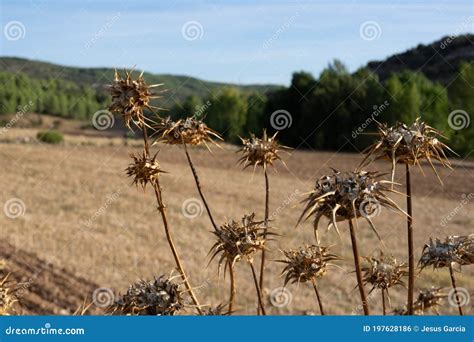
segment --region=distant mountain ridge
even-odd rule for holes
[[[42,79],[56,78],[76,83],[76,84],[95,88],[99,92],[105,91],[104,86],[110,83],[113,78],[114,72],[114,68],[88,68],[64,66],[46,62],[16,57],[0,57],[0,71],[16,73],[21,73],[33,78]],[[164,83],[167,90],[168,88],[167,97],[171,97],[174,102],[183,100],[190,95],[194,95],[203,98],[208,97],[212,91],[224,86],[229,86],[237,88],[244,92],[251,92],[264,93],[282,87],[278,85],[240,85],[236,84],[207,81],[192,77],[176,75],[162,74],[156,74],[145,72],[144,77],[149,84]]]
[[[373,61],[368,63],[367,66],[370,70],[377,74],[382,81],[388,78],[390,74],[406,70],[421,71],[430,80],[439,82],[445,85],[449,84],[457,74],[459,64],[462,62],[470,62],[474,61],[474,34],[468,34],[455,37],[446,36],[439,40],[427,45],[420,44],[416,47],[408,50],[402,53],[396,54],[382,61]]]

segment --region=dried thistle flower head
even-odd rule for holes
[[[232,266],[244,257],[251,261],[253,256],[257,251],[265,249],[266,235],[275,235],[270,232],[265,233],[265,226],[264,221],[255,221],[255,213],[243,217],[241,222],[235,221],[227,222],[212,233],[217,237],[217,241],[212,247],[209,253],[211,255],[210,262],[218,255],[221,254],[218,265],[219,269],[224,261],[228,261]]]
[[[431,265],[436,268],[448,267],[455,264],[462,265],[474,264],[474,234],[466,236],[447,236],[444,242],[437,238],[433,241],[431,237],[429,243],[425,244],[419,263],[421,269]]]
[[[142,151],[142,154],[130,154],[134,161],[127,167],[126,171],[128,176],[133,178],[133,184],[140,184],[145,190],[147,183],[154,183],[159,176],[159,174],[166,171],[161,170],[160,166],[156,158],[157,154],[153,157],[148,157],[146,153]]]
[[[329,228],[333,225],[339,235],[340,233],[336,222],[356,218],[362,216],[366,219],[379,239],[381,239],[370,217],[382,206],[407,215],[398,205],[385,194],[385,192],[399,193],[384,185],[394,183],[383,180],[376,180],[383,175],[377,172],[356,171],[343,173],[333,169],[333,174],[321,177],[316,182],[315,188],[310,192],[304,201],[306,205],[298,221],[298,224],[302,221],[314,216],[314,225],[315,233],[317,234],[318,223],[323,216],[330,219]]]
[[[285,275],[284,285],[286,286],[289,282],[293,283],[297,283],[311,281],[321,277],[326,274],[328,267],[332,265],[330,262],[334,260],[340,260],[341,258],[334,254],[329,253],[330,247],[326,247],[313,245],[307,245],[296,250],[282,251],[286,258],[282,260],[277,261],[287,264],[281,273]]]
[[[197,145],[204,144],[208,147],[207,142],[213,143],[217,145],[213,139],[214,138],[221,140],[223,140],[219,134],[207,126],[204,122],[193,117],[189,117],[185,119],[181,119],[177,121],[173,121],[169,116],[168,118],[159,120],[160,121],[151,127],[155,130],[157,136],[156,141],[174,145],[183,144],[195,146]]]
[[[446,149],[454,153],[448,146],[440,141],[439,138],[445,138],[439,131],[423,122],[418,118],[410,125],[398,122],[395,126],[389,127],[385,124],[378,123],[378,131],[379,141],[369,147],[363,152],[367,154],[361,164],[361,168],[374,160],[381,159],[389,159],[392,163],[392,181],[394,180],[395,168],[396,164],[400,163],[420,166],[420,160],[426,159],[441,183],[442,182],[432,162],[432,159],[438,160],[445,167],[451,168],[451,165],[444,151]]]
[[[0,316],[5,316],[10,315],[13,311],[13,305],[17,302],[16,298],[14,294],[15,291],[12,285],[8,280],[10,274],[8,274],[1,279],[0,280]]]
[[[173,278],[163,275],[153,280],[147,281],[142,280],[130,286],[126,293],[107,309],[108,314],[123,315],[174,315],[184,308],[186,299],[183,295],[185,293],[181,289],[181,283],[174,282]]]
[[[204,313],[204,315],[211,316],[222,316],[229,315],[228,308],[228,304],[224,303],[221,303],[220,305],[214,306],[209,307]]]
[[[369,264],[362,267],[362,271],[364,272],[363,279],[364,285],[369,283],[373,285],[371,292],[376,288],[386,290],[391,287],[398,285],[406,286],[402,279],[402,278],[408,274],[407,270],[407,266],[405,263],[401,263],[391,256],[387,256],[381,251],[379,257],[367,257],[366,259]]]
[[[239,151],[244,155],[239,159],[239,163],[243,164],[245,169],[246,168],[253,165],[254,169],[260,165],[265,169],[269,165],[271,166],[275,160],[280,160],[285,165],[286,165],[278,154],[280,150],[289,148],[278,144],[276,137],[277,133],[270,137],[269,138],[265,129],[263,129],[263,138],[258,138],[252,133],[250,139],[246,139],[240,138],[243,146]]]
[[[162,84],[147,85],[143,76],[143,71],[136,80],[132,78],[132,71],[125,71],[125,77],[122,77],[116,70],[114,80],[109,88],[112,98],[112,102],[108,109],[112,112],[116,112],[122,114],[126,127],[131,128],[131,122],[138,126],[147,125],[144,113],[145,109],[149,109],[152,110],[157,108],[150,105],[150,100],[161,97],[151,92],[152,88],[161,86]]]
[[[438,307],[442,304],[443,299],[447,297],[447,293],[443,292],[443,288],[435,288],[433,287],[429,289],[421,290],[416,301],[414,302],[413,309],[416,315],[422,315],[426,311],[431,308],[438,314]]]

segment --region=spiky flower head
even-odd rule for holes
[[[187,299],[184,296],[184,291],[181,290],[182,284],[175,282],[173,278],[163,275],[153,280],[147,281],[142,280],[130,286],[126,293],[107,309],[108,314],[123,315],[174,315],[184,308]]]
[[[434,241],[431,237],[429,243],[425,244],[419,263],[421,269],[431,265],[435,268],[449,267],[455,264],[462,265],[474,264],[474,234],[466,236],[448,236],[443,242],[437,237]]]
[[[413,304],[413,311],[415,315],[422,315],[430,309],[434,311],[434,312],[439,315],[438,308],[442,303],[444,298],[448,297],[448,295],[443,288],[439,288],[431,287],[420,291],[416,300]],[[406,306],[393,310],[395,315],[408,315],[408,310]]]
[[[254,166],[254,170],[259,165],[266,169],[266,167],[273,164],[275,160],[280,160],[285,165],[279,154],[280,151],[289,148],[278,144],[276,137],[278,132],[269,138],[266,131],[264,129],[262,138],[258,138],[253,133],[249,139],[240,138],[243,146],[239,151],[244,155],[239,159],[239,163],[243,164],[245,169],[250,166]]]
[[[204,315],[211,316],[222,316],[229,315],[228,308],[228,304],[224,303],[222,303],[216,306],[212,306],[205,310]]]
[[[132,183],[138,186],[140,184],[144,190],[148,183],[154,183],[159,176],[159,174],[165,172],[161,169],[156,157],[156,153],[154,157],[149,157],[144,151],[140,154],[131,154],[133,161],[126,169],[127,175],[134,178]]]
[[[0,316],[5,316],[10,315],[13,311],[13,305],[17,302],[16,298],[14,294],[15,291],[13,285],[8,281],[9,275],[9,274],[0,279]]]
[[[363,279],[364,285],[369,283],[373,286],[371,292],[376,288],[385,290],[396,285],[406,286],[402,279],[402,278],[408,274],[406,264],[398,262],[394,257],[386,255],[381,251],[379,257],[367,257],[366,260],[368,264],[362,267],[362,272],[364,272]]]
[[[314,216],[314,229],[317,234],[318,223],[323,216],[329,218],[330,222],[328,227],[334,226],[338,234],[340,235],[337,222],[355,218],[362,216],[366,219],[379,239],[381,239],[370,217],[384,207],[406,214],[397,204],[386,195],[386,192],[396,192],[385,185],[393,182],[382,180],[377,180],[383,175],[377,172],[356,171],[354,172],[340,172],[333,169],[333,174],[324,176],[318,179],[314,188],[303,201],[306,205],[298,221],[298,224]]]
[[[392,182],[394,179],[396,163],[420,166],[420,160],[426,159],[441,183],[442,182],[432,162],[432,159],[438,160],[445,167],[451,168],[451,165],[443,149],[449,150],[454,153],[448,146],[438,139],[445,138],[440,131],[428,125],[419,118],[418,118],[410,125],[398,122],[395,126],[390,127],[386,124],[382,124],[378,123],[378,134],[379,140],[364,151],[367,155],[361,163],[361,167],[365,166],[374,160],[381,159],[389,159],[392,163]]]
[[[170,117],[160,120],[151,127],[155,130],[156,137],[157,135],[156,141],[174,145],[183,144],[194,146],[204,144],[208,147],[207,142],[213,143],[217,145],[213,139],[214,138],[222,140],[221,136],[216,132],[208,127],[204,122],[193,117],[190,117],[174,121]]]
[[[228,263],[233,266],[237,262],[246,257],[248,261],[252,261],[253,256],[257,251],[265,249],[266,235],[274,235],[270,232],[266,232],[264,221],[255,221],[255,214],[245,215],[240,222],[236,221],[227,222],[212,233],[217,237],[217,241],[212,247],[209,253],[211,255],[210,262],[218,255],[221,254],[218,264],[220,269],[223,262],[226,261],[226,267]]]
[[[291,249],[283,252],[285,256],[285,260],[279,260],[277,261],[287,264],[281,273],[285,275],[284,285],[286,286],[289,282],[296,283],[312,281],[325,275],[327,271],[328,267],[332,265],[330,262],[336,260],[340,260],[341,258],[334,254],[329,253],[330,247],[311,245],[306,245],[295,250]]]
[[[132,78],[132,71],[125,71],[125,75],[123,78],[116,70],[113,83],[109,87],[112,99],[112,102],[108,109],[112,112],[120,113],[122,116],[126,127],[131,128],[131,122],[138,126],[146,125],[146,118],[144,114],[145,109],[155,109],[150,104],[151,99],[161,97],[151,92],[152,88],[161,86],[162,84],[147,85],[143,76],[143,71],[136,80]]]

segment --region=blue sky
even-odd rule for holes
[[[18,56],[68,65],[90,67],[128,67],[132,66],[152,72],[195,76],[203,79],[245,84],[254,83],[271,83],[288,84],[294,71],[308,70],[317,76],[326,65],[335,58],[342,60],[352,71],[372,60],[380,59],[423,43],[428,43],[450,34],[473,32],[474,1],[336,1],[261,1],[257,0],[223,1],[137,0],[133,1],[107,0],[82,1],[50,0],[29,0],[21,1],[1,0],[1,20],[3,34],[1,38],[1,55]]]

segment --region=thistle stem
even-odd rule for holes
[[[264,170],[265,182],[265,202],[264,225],[264,238],[266,238],[268,228],[269,214],[269,180],[267,170],[265,166]],[[260,272],[260,276],[259,283],[260,289],[262,289],[264,284],[265,257],[266,251],[264,248],[262,251],[261,259]],[[260,315],[260,307],[258,307],[257,310],[257,314]]]
[[[187,148],[187,146],[185,142],[183,140],[183,144],[187,158],[189,164],[198,190],[200,196],[203,202],[211,222],[211,223],[216,231],[217,230],[217,226],[215,222],[208,204],[202,190],[198,175]]]
[[[451,263],[450,262],[449,268],[451,279],[452,286],[454,291],[455,297],[459,312],[459,313],[462,317],[464,315],[463,312],[460,299],[458,295],[458,294],[455,277],[454,275],[454,271]]]
[[[234,267],[230,261],[228,263],[230,278],[230,294],[229,298],[228,315],[231,315],[233,310],[233,305],[235,298],[236,293],[235,274]]]
[[[386,308],[385,293],[385,289],[382,288],[381,291],[382,300],[383,312],[384,317],[386,314]]]
[[[412,206],[411,183],[410,170],[410,166],[406,163],[406,184],[407,206],[407,223],[408,245],[408,294],[407,303],[408,315],[413,315],[414,287],[414,276],[415,270],[414,257],[413,234],[413,225]]]
[[[363,286],[362,274],[361,272],[357,242],[356,233],[351,219],[349,219],[349,226],[353,252],[355,266],[355,270],[361,299],[364,312],[365,315],[369,315],[369,309],[367,300],[364,287]]]
[[[191,298],[199,314],[202,315],[203,313],[200,307],[200,305],[188,280],[175,245],[171,235],[166,212],[166,208],[163,201],[161,187],[157,178],[156,181],[152,182],[158,206],[158,210],[160,213],[162,219],[167,240],[171,250],[177,267],[183,279],[186,288],[189,292]],[[143,123],[142,128],[144,143],[144,150],[147,157],[150,155],[149,149],[147,129]]]
[[[317,298],[320,310],[321,315],[325,315],[323,308],[322,302],[320,297],[319,292],[317,288],[316,280],[314,279],[312,279],[312,284]]]
[[[248,262],[251,269],[255,286],[257,294],[259,305],[263,315],[266,315],[266,311],[263,302],[261,290],[259,285],[255,269],[253,265],[252,261],[250,261]]]

